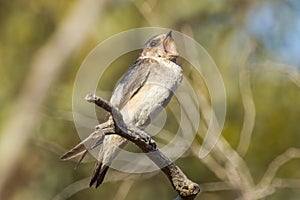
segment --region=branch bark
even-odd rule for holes
[[[162,171],[167,176],[173,187],[177,192],[179,196],[177,199],[186,200],[193,200],[197,195],[200,191],[199,185],[188,179],[181,169],[176,165],[159,150],[155,142],[147,133],[142,130],[132,126],[128,126],[123,120],[122,115],[119,110],[110,105],[110,104],[101,98],[92,94],[88,94],[85,99],[89,102],[94,103],[104,109],[112,115],[114,123],[111,124],[114,126],[114,134],[117,134],[123,137],[137,145],[143,152],[147,153],[147,155]]]

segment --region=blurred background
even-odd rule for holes
[[[300,198],[300,89],[300,1],[294,0],[229,0],[225,1],[213,0],[167,0],[163,1],[119,0],[36,1],[14,0],[1,0],[0,5],[0,132],[0,199],[11,200],[26,199],[37,200],[68,199],[72,200],[89,199],[133,200],[138,199],[174,199],[177,195],[162,172],[142,174],[127,174],[111,170],[106,177],[106,182],[98,189],[88,188],[88,182],[93,169],[94,160],[91,156],[75,171],[76,161],[61,162],[59,156],[80,141],[75,128],[72,115],[72,90],[76,75],[82,61],[96,45],[114,34],[134,28],[149,26],[165,27],[179,31],[192,37],[204,47],[218,66],[225,84],[227,99],[227,114],[222,136],[213,151],[203,160],[196,155],[201,141],[200,137],[196,139],[190,149],[176,162],[189,178],[200,184],[202,190],[196,199],[203,200],[260,199],[275,200]],[[110,71],[106,76],[108,83],[102,90],[111,91],[116,81],[122,74],[116,66],[116,71]],[[116,64],[124,66],[123,71],[135,60],[136,52]],[[193,73],[183,70],[195,87],[204,87],[201,83],[193,82]],[[205,131],[205,122],[201,122],[199,132]],[[104,113],[99,110],[99,120],[104,119]]]

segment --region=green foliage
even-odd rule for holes
[[[189,34],[193,33],[194,38],[205,47],[217,64],[224,80],[227,94],[227,117],[223,131],[223,135],[234,148],[238,145],[245,112],[241,95],[239,77],[242,68],[249,70],[252,93],[256,111],[256,115],[251,144],[244,158],[254,178],[255,183],[259,182],[270,162],[277,156],[285,151],[290,147],[300,148],[299,119],[300,109],[300,92],[299,88],[284,71],[290,69],[283,67],[279,69],[269,63],[266,70],[260,66],[254,66],[277,56],[269,58],[271,54],[261,41],[247,32],[245,17],[254,4],[259,5],[259,1],[200,1],[196,0],[188,1],[171,0],[161,1],[154,0],[144,1],[126,1],[116,0],[106,4],[103,14],[86,41],[69,59],[58,79],[49,89],[47,101],[43,104],[39,116],[40,120],[16,167],[17,172],[6,185],[7,189],[4,199],[52,199],[69,185],[91,175],[94,160],[90,158],[88,163],[84,163],[78,170],[73,170],[75,163],[71,162],[61,162],[58,157],[64,150],[76,144],[79,140],[72,119],[72,90],[77,70],[89,51],[102,41],[113,34],[133,28],[148,26],[159,26],[172,28]],[[14,1],[2,0],[0,4],[0,99],[1,106],[0,119],[0,127],[6,122],[6,118],[14,101],[24,89],[23,85],[29,74],[32,59],[43,45],[55,31],[75,2],[71,1]],[[134,180],[126,199],[152,199],[158,196],[162,199],[171,199],[177,196],[167,180],[161,172],[152,176]],[[176,162],[191,179],[201,184],[219,181],[218,177],[193,154],[189,150],[186,156]],[[134,61],[139,52],[131,52],[114,61],[99,82],[98,89],[110,92],[118,79]],[[86,199],[113,199],[127,179],[106,183],[99,189],[85,189],[71,196],[69,200]],[[290,161],[279,170],[278,178],[300,179],[299,167],[300,163],[299,159]],[[238,194],[235,190],[204,192],[196,199],[208,199],[212,200],[237,198]],[[266,199],[272,200],[287,199],[295,199],[300,196],[299,183],[297,189],[280,189]],[[171,131],[178,126],[172,114],[168,113],[167,129]],[[191,83],[196,87],[198,83],[193,82],[191,74],[184,69],[185,75],[191,79]],[[104,112],[98,111],[100,120],[104,119]],[[112,170],[108,175],[112,175],[116,171]],[[247,53],[250,48],[252,53]],[[203,88],[205,83],[201,83]]]

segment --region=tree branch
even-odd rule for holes
[[[290,148],[275,158],[269,165],[267,170],[266,171],[259,184],[261,187],[267,185],[271,185],[272,181],[280,167],[289,161],[295,158],[300,158],[300,149],[298,148]]]
[[[197,195],[200,191],[199,185],[188,179],[178,166],[177,166],[158,149],[155,142],[147,133],[142,130],[132,126],[127,125],[123,120],[122,113],[121,115],[120,111],[101,98],[92,94],[88,94],[85,99],[89,102],[94,103],[104,109],[112,115],[114,123],[114,133],[119,135],[123,137],[137,145],[143,152],[147,153],[147,155],[165,174],[167,176],[173,187],[177,192],[181,200],[193,200]]]

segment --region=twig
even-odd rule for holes
[[[270,163],[268,168],[264,175],[259,184],[261,186],[270,185],[272,181],[280,167],[289,161],[295,158],[300,158],[300,149],[294,148],[290,148],[277,157]]]
[[[113,200],[122,200],[126,199],[127,196],[135,181],[133,180],[125,180],[127,181],[123,181],[120,185],[115,195]],[[140,176],[139,174],[138,176]]]
[[[295,188],[300,189],[300,179],[289,179],[275,178],[272,183],[273,188],[274,187],[281,188]]]
[[[199,184],[195,183],[188,179],[178,166],[177,166],[169,159],[158,149],[156,144],[154,140],[145,132],[135,127],[129,126],[124,123],[122,115],[119,110],[113,107],[107,102],[99,97],[89,94],[85,99],[89,102],[94,103],[107,111],[112,115],[114,123],[115,129],[114,133],[119,135],[123,137],[137,145],[143,152],[147,153],[147,156],[165,173],[172,185],[179,195],[179,198],[183,200],[191,200],[195,198],[200,191]]]
[[[102,108],[108,112],[111,113],[112,111],[110,103],[106,101],[100,97],[97,96],[93,94],[88,94],[85,98],[85,100],[89,102],[89,103],[93,103]]]
[[[254,127],[255,123],[255,119],[256,113],[254,101],[252,93],[251,84],[250,69],[248,64],[248,60],[255,47],[254,43],[250,39],[246,37],[244,41],[245,41],[245,44],[244,44],[246,48],[241,49],[242,53],[241,54],[242,56],[236,61],[238,61],[239,69],[239,85],[242,102],[244,109],[244,117],[243,124],[238,145],[236,150],[242,157],[246,154],[248,150],[250,145]]]
[[[82,179],[71,184],[66,187],[53,198],[53,200],[66,200],[77,193],[89,187],[88,185],[90,180],[90,176],[86,178]],[[120,181],[124,181],[124,179],[131,181],[144,179],[148,179],[156,175],[158,173],[156,172],[148,173],[143,175],[137,174],[132,174],[122,173],[115,171],[111,172],[110,171],[110,176],[105,179],[104,182],[108,183],[112,183]]]
[[[210,192],[214,191],[231,190],[236,190],[236,188],[232,187],[232,185],[230,183],[226,182],[213,182],[209,183],[205,183],[201,184],[202,193],[203,192]]]
[[[226,171],[224,167],[219,164],[214,157],[210,154],[208,154],[205,158],[201,159],[201,162],[206,165],[206,167],[214,173],[216,177],[223,181],[227,181],[228,180],[228,176]],[[199,153],[198,155],[199,150],[195,148],[193,148],[192,151],[194,156],[198,157]]]
[[[251,66],[252,70],[251,72],[257,74],[263,74],[276,72],[286,76],[289,79],[298,87],[300,87],[300,73],[296,66],[289,65],[285,64],[268,61],[267,62],[253,65]]]

